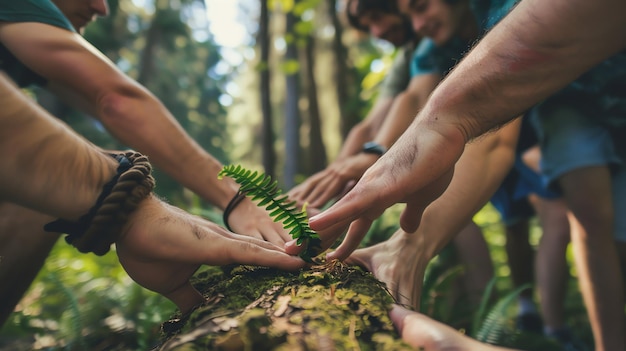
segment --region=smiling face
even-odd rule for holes
[[[82,32],[85,26],[94,20],[98,16],[106,16],[108,13],[108,7],[107,0],[52,0],[52,1],[68,19],[78,33]]]
[[[469,1],[465,0],[456,1],[452,4],[449,0],[398,0],[398,7],[401,12],[409,16],[414,31],[422,36],[432,39],[436,45],[442,45],[451,40],[454,36],[458,36],[466,40],[473,40],[476,32],[476,27],[473,15],[469,6]]]
[[[398,13],[387,12],[375,9],[364,10],[359,13],[358,6],[358,0],[350,2],[348,10],[350,14],[358,23],[358,27],[362,30],[369,32],[374,37],[385,40],[396,46],[401,46],[405,44],[415,36],[408,18]]]

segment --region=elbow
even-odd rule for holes
[[[130,89],[126,91],[119,91],[113,90],[104,94],[97,100],[96,107],[97,118],[109,129],[113,131],[119,130],[119,128],[140,128],[142,123],[141,112],[142,106],[146,106],[146,97],[135,89]]]

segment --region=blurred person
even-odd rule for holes
[[[224,221],[227,227],[238,233],[264,239],[280,246],[291,238],[279,223],[275,223],[264,210],[238,193],[238,186],[232,179],[218,180],[217,176],[223,165],[198,145],[183,129],[172,115],[154,95],[123,73],[100,52],[80,36],[81,30],[97,16],[104,16],[108,13],[107,0],[0,0],[0,69],[8,74],[21,86],[36,84],[47,88],[68,103],[97,118],[109,132],[126,145],[148,155],[155,166],[198,195],[224,211]],[[0,325],[5,321],[40,269],[59,235],[42,231],[44,221],[39,214],[11,203],[0,203],[0,255],[3,259],[0,269]]]

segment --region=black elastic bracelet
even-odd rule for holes
[[[229,224],[228,219],[231,213],[246,196],[240,189],[230,201],[226,207],[223,213],[223,220],[224,224],[228,230],[233,231]]]

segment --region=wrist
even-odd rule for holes
[[[154,179],[151,174],[152,168],[146,156],[132,151],[119,154],[109,154],[119,163],[115,174],[104,186],[91,209],[76,221],[71,221],[60,219],[49,223],[44,226],[44,231],[62,233],[67,234],[65,240],[82,252],[93,252],[98,255],[104,255],[109,251],[110,245],[116,241],[128,221],[130,215],[146,197],[150,196],[151,192],[154,187]]]

